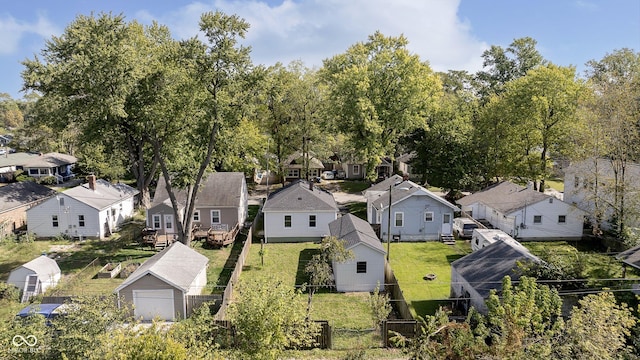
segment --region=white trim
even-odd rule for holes
[[[200,210],[194,210],[193,217],[192,221],[193,220],[195,222],[200,222]]]
[[[210,220],[212,225],[215,224],[221,224],[221,211],[217,209],[214,209],[210,211]],[[218,213],[217,214],[218,221],[214,221],[214,213]]]
[[[434,212],[432,211],[426,211],[424,214],[424,222],[433,222],[434,220]],[[427,218],[427,214],[430,214],[430,218],[428,221]]]
[[[151,227],[154,229],[160,229],[162,228],[162,224],[161,215],[159,214],[153,214],[152,216],[152,220]],[[157,220],[157,225],[159,226],[156,226],[156,218]]]
[[[399,212],[394,212],[393,221],[393,223],[394,227],[398,228],[399,227],[404,227],[404,212],[401,212],[397,211]],[[397,219],[398,214],[400,215],[400,219],[401,225],[397,225],[398,221],[398,217]]]

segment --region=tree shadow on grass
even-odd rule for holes
[[[306,266],[308,262],[312,259],[313,255],[320,254],[321,249],[305,249],[300,252],[298,262],[298,268],[297,266],[295,285],[301,285],[304,283],[308,283],[308,276],[304,271]]]
[[[231,250],[229,254],[221,272],[218,277],[216,285],[219,286],[225,286],[229,281],[234,270],[239,257],[243,249],[244,243],[247,239],[245,234],[239,233],[236,238],[232,245]]]
[[[434,315],[440,307],[450,307],[452,300],[421,300],[419,301],[412,301],[411,303],[417,315],[424,317],[428,315]]]
[[[458,254],[452,254],[450,255],[446,255],[447,260],[449,264],[450,264],[456,260],[457,260],[465,256],[466,255]]]

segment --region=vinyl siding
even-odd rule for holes
[[[299,238],[305,241],[314,241],[325,236],[329,235],[329,229],[328,224],[337,219],[337,212],[275,212],[271,211],[264,213],[264,217],[265,237],[268,241],[272,238]],[[290,228],[285,228],[284,223],[285,215],[291,215],[292,223]],[[316,215],[316,227],[313,228],[309,227],[309,215]]]
[[[447,213],[451,215],[451,222],[453,219],[453,210],[426,195],[414,195],[398,203],[392,204],[391,236],[400,235],[401,241],[438,240],[442,227],[443,214]],[[381,218],[381,235],[384,240],[387,237],[388,215],[388,207],[383,210]],[[396,227],[394,216],[396,212],[403,212],[404,216],[403,227]],[[433,212],[433,221],[429,222],[424,221],[425,212]]]
[[[118,296],[121,297],[122,301],[129,304],[131,306],[133,303],[133,290],[150,290],[173,289],[174,299],[174,312],[180,320],[184,318],[184,293],[179,289],[174,288],[173,286],[159,279],[151,274],[149,274],[142,277],[128,286],[127,286],[119,291]],[[133,308],[130,313],[133,317]]]
[[[363,244],[358,244],[351,249],[355,258],[343,263],[333,263],[335,278],[336,290],[340,292],[364,291],[369,292],[374,291],[377,285],[380,284],[380,291],[384,290],[384,270],[385,254],[375,250],[368,246]],[[363,261],[367,262],[367,269],[366,273],[357,273],[357,263]]]

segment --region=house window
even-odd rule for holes
[[[161,226],[161,219],[160,215],[153,215],[153,228],[155,229],[159,229]]]
[[[211,210],[211,224],[218,224],[221,222],[220,211],[221,210]]]
[[[195,212],[194,210],[193,217],[193,221],[195,222],[199,222],[200,220],[200,212],[201,211],[197,210]]]
[[[353,168],[353,175],[360,175],[360,165],[354,165]]]
[[[299,169],[288,169],[287,172],[287,177],[290,178],[299,178]]]
[[[78,215],[78,226],[80,227],[84,227],[85,225],[85,216],[83,215]]]
[[[534,215],[533,219],[533,223],[536,224],[541,224],[542,222],[542,216],[540,215]]]
[[[580,178],[577,176],[575,176],[574,179],[574,188],[576,188],[577,189],[580,185]]]
[[[49,173],[48,169],[39,169],[39,174],[42,175],[48,175]]]
[[[38,175],[39,173],[38,169],[29,169],[29,174],[32,175]]]
[[[54,227],[58,227],[59,225],[58,219],[58,215],[52,215],[52,226]]]
[[[359,261],[358,263],[357,261],[357,267],[356,272],[359,273],[366,273],[367,271],[367,262],[363,261]]]
[[[395,227],[403,227],[404,213],[402,212],[397,212],[394,214],[395,222]]]
[[[315,228],[316,226],[316,215],[309,215],[309,227],[311,227]]]
[[[443,214],[443,223],[445,224],[449,224],[451,221],[451,214],[447,213],[445,214]]]
[[[172,219],[173,221],[173,216],[170,215],[166,215],[165,218],[165,227],[168,231],[169,230],[173,228]]]
[[[59,198],[59,204],[60,206],[64,206],[64,198]]]
[[[559,215],[558,218],[558,223],[563,224],[567,223],[566,222],[566,215]]]
[[[285,215],[284,218],[284,227],[286,228],[290,228],[292,225],[292,219],[291,215]]]
[[[433,221],[434,213],[432,212],[425,212],[425,218],[424,216],[425,220],[423,221],[427,222],[431,222]]]
[[[553,198],[549,198],[549,203],[553,203]]]

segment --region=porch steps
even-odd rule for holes
[[[453,235],[442,235],[441,233],[440,238],[441,242],[447,245],[455,245],[455,239]]]

